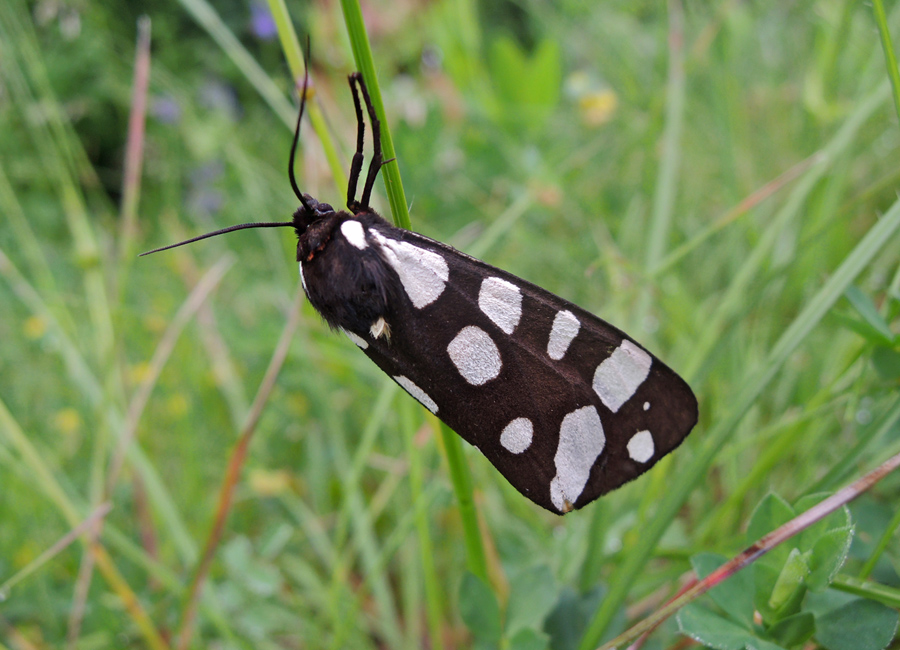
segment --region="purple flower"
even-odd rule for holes
[[[277,33],[277,27],[267,5],[260,2],[253,2],[251,5],[251,30],[260,40],[270,40],[276,37]]]
[[[179,121],[181,117],[181,108],[175,99],[169,95],[164,95],[153,98],[150,110],[151,115],[164,124],[173,124]]]

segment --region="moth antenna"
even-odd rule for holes
[[[290,222],[261,222],[240,224],[231,226],[198,236],[193,238],[169,245],[158,248],[139,254],[139,257],[174,248],[219,235],[238,230],[253,228],[293,227],[294,223]]]
[[[294,172],[296,152],[299,138],[299,133],[307,96],[309,73],[309,67],[311,63],[310,39],[307,35],[306,51],[306,55],[303,84],[299,112],[290,152],[288,174],[292,189],[302,205],[307,212],[313,211],[297,184]]]

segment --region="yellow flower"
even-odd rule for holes
[[[188,411],[190,404],[184,394],[178,393],[169,397],[166,402],[166,412],[175,419],[181,418]]]
[[[140,384],[149,374],[150,370],[150,364],[147,362],[140,362],[129,367],[127,372],[129,381],[132,385]]]
[[[28,338],[34,340],[41,338],[46,333],[46,323],[42,317],[38,316],[31,316],[25,322],[23,328],[24,335]]]
[[[57,412],[54,417],[53,422],[56,429],[65,436],[70,437],[77,433],[80,429],[82,425],[82,421],[78,412],[72,408],[64,408]]]
[[[251,489],[259,496],[276,496],[282,494],[290,489],[291,483],[291,478],[289,473],[285,470],[276,470],[254,469],[249,474],[249,484]]]
[[[618,102],[617,94],[609,89],[605,89],[587,93],[579,98],[578,104],[582,120],[587,126],[598,127],[608,122],[612,117],[616,110]]]

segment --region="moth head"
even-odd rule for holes
[[[329,203],[319,202],[307,193],[302,193],[302,203],[294,213],[291,222],[298,238],[313,224],[335,213],[334,209]]]

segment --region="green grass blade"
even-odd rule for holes
[[[398,227],[409,229],[411,225],[407,203],[388,121],[386,117],[374,62],[360,7],[358,0],[340,0],[350,41],[357,67],[365,80],[376,113],[381,123],[382,152],[385,160],[395,160],[383,166],[381,171],[389,201],[394,222]]]
[[[878,27],[881,42],[885,60],[887,74],[892,86],[892,94],[895,110],[900,120],[900,72],[892,43],[888,21],[882,0],[873,0],[872,5],[876,23]]]
[[[430,646],[439,649],[443,648],[442,636],[443,604],[442,591],[434,561],[434,547],[430,529],[430,514],[419,505],[427,500],[422,453],[417,447],[415,439],[416,433],[412,409],[416,408],[409,399],[403,399],[399,405],[406,443],[407,454],[409,459],[409,479],[415,513],[415,522],[426,596],[425,602],[429,632]]]

